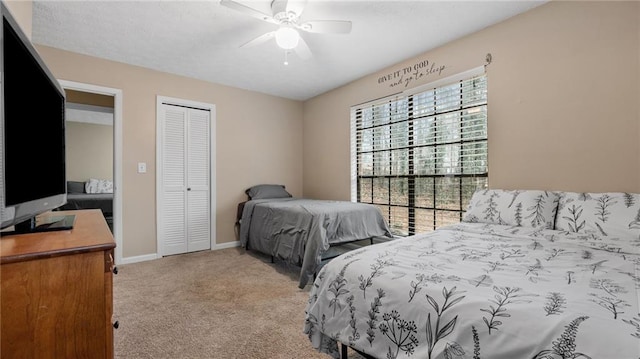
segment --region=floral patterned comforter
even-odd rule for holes
[[[431,232],[366,247],[343,254],[323,267],[311,288],[303,330],[317,350],[339,359],[337,343],[341,342],[376,358],[454,359],[458,358],[511,359],[529,358],[533,359],[572,358],[615,359],[640,358],[640,317],[638,304],[640,291],[640,238],[610,238],[545,229],[535,229],[494,224],[460,223]]]

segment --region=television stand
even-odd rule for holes
[[[14,230],[5,234],[17,234],[32,233],[56,231],[67,230],[73,229],[76,215],[72,214],[68,215],[48,215],[35,217],[15,225]]]
[[[10,235],[3,234],[0,238],[0,271],[2,275],[0,291],[0,310],[2,317],[0,323],[0,358],[73,358],[114,359],[113,333],[118,324],[113,322],[113,276],[116,272],[113,256],[116,245],[112,234],[108,228],[100,210],[92,210],[67,211],[42,216],[75,214],[76,218],[73,231],[57,231]]]

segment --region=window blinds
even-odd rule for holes
[[[486,186],[488,174],[487,159],[487,88],[485,73],[480,73],[435,87],[431,85],[400,94],[352,107],[351,111],[352,139],[352,195],[354,201],[377,204],[386,216],[394,234],[406,235],[428,231],[444,225],[459,221],[473,192],[478,188]]]

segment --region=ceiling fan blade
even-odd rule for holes
[[[242,48],[255,46],[266,42],[274,38],[275,36],[275,31],[274,31],[263,34],[252,40],[251,40],[244,44],[240,46]]]
[[[308,21],[301,24],[297,27],[302,30],[313,33],[322,33],[345,34],[351,32],[352,26],[351,21],[333,20],[317,20],[313,21]]]
[[[310,59],[312,56],[312,54],[307,44],[301,36],[299,39],[298,45],[294,49],[296,53],[301,59],[306,60]]]
[[[275,24],[279,24],[280,23],[270,15],[264,13],[255,9],[232,0],[220,0],[220,5],[224,6],[229,8],[243,13],[250,16]]]
[[[279,13],[294,13],[296,18],[300,17],[307,3],[307,0],[273,0],[271,6],[272,12],[274,16]]]
[[[300,17],[307,3],[307,0],[289,0],[287,3],[286,7],[286,11],[288,12],[292,12],[296,14],[298,18]]]
[[[287,12],[288,0],[273,0],[271,4],[272,13],[275,15],[281,12]]]

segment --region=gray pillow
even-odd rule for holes
[[[84,193],[85,184],[84,182],[74,181],[67,181],[67,193]]]
[[[292,197],[292,195],[286,191],[284,185],[272,184],[261,184],[259,185],[253,186],[245,191],[249,198],[250,199],[258,199],[281,198],[285,198]]]

